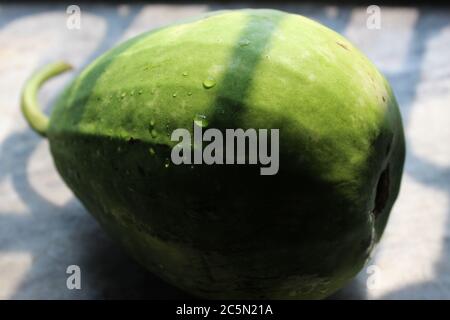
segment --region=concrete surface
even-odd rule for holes
[[[170,298],[187,296],[148,273],[132,261],[109,239],[61,181],[53,165],[46,142],[29,130],[19,111],[19,97],[21,86],[32,71],[48,62],[63,59],[80,68],[114,44],[146,30],[209,10],[219,9],[217,5],[147,5],[117,6],[81,4],[81,30],[67,30],[65,6],[35,5],[0,5],[0,279],[0,299],[105,298]],[[450,299],[450,214],[449,210],[450,182],[450,63],[450,10],[443,8],[432,9],[381,7],[381,30],[366,29],[367,8],[302,5],[276,6],[311,17],[344,34],[372,59],[390,80],[402,110],[408,143],[408,151],[404,178],[401,193],[383,238],[367,268],[353,281],[332,298],[379,299]],[[40,100],[49,109],[56,94],[73,75],[66,75],[51,82],[41,91]],[[68,290],[66,286],[66,267],[73,264],[80,265],[82,272],[82,290]],[[248,3],[233,7],[247,7]]]

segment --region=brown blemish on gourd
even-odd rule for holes
[[[336,42],[336,44],[337,44],[346,50],[350,51],[348,47],[343,43],[339,42]]]

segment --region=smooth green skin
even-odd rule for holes
[[[144,34],[128,41],[103,55],[84,70],[64,92],[56,104],[47,133],[56,167],[70,188],[102,225],[142,264],[171,283],[197,296],[212,298],[323,298],[341,287],[361,269],[382,233],[399,190],[405,153],[403,129],[397,104],[388,83],[367,58],[343,37],[323,26],[304,17],[273,10],[238,10],[217,12]],[[171,147],[170,135],[175,128],[192,129],[192,122],[197,114],[205,115],[211,128],[280,128],[280,170],[276,176],[259,176],[259,165],[174,165],[169,163]],[[217,84],[208,90],[201,84],[209,77],[215,78]]]

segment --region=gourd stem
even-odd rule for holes
[[[24,116],[31,127],[39,134],[45,137],[48,129],[49,121],[48,117],[42,111],[37,100],[37,93],[40,87],[49,79],[64,72],[72,69],[72,66],[64,62],[56,62],[47,65],[39,70],[28,79],[24,86],[21,97],[21,109]]]

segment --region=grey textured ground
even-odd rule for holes
[[[155,5],[111,6],[82,4],[82,30],[67,30],[65,6],[0,5],[0,266],[0,299],[69,298],[158,298],[185,297],[182,293],[141,269],[113,244],[65,186],[55,171],[46,142],[30,131],[21,116],[18,102],[21,86],[32,71],[48,62],[63,59],[80,68],[116,43],[146,30],[202,12],[219,8],[214,5]],[[292,5],[279,8],[311,17],[344,34],[367,54],[390,80],[402,109],[408,142],[407,162],[401,193],[382,242],[369,265],[376,266],[363,270],[353,282],[333,297],[362,299],[435,298],[450,299],[450,128],[450,63],[450,11],[444,8],[430,9],[382,7],[381,30],[366,29],[366,8],[301,5]],[[72,75],[66,75],[45,86],[39,99],[47,106]],[[66,266],[78,264],[82,271],[82,289],[70,291],[66,287]]]

